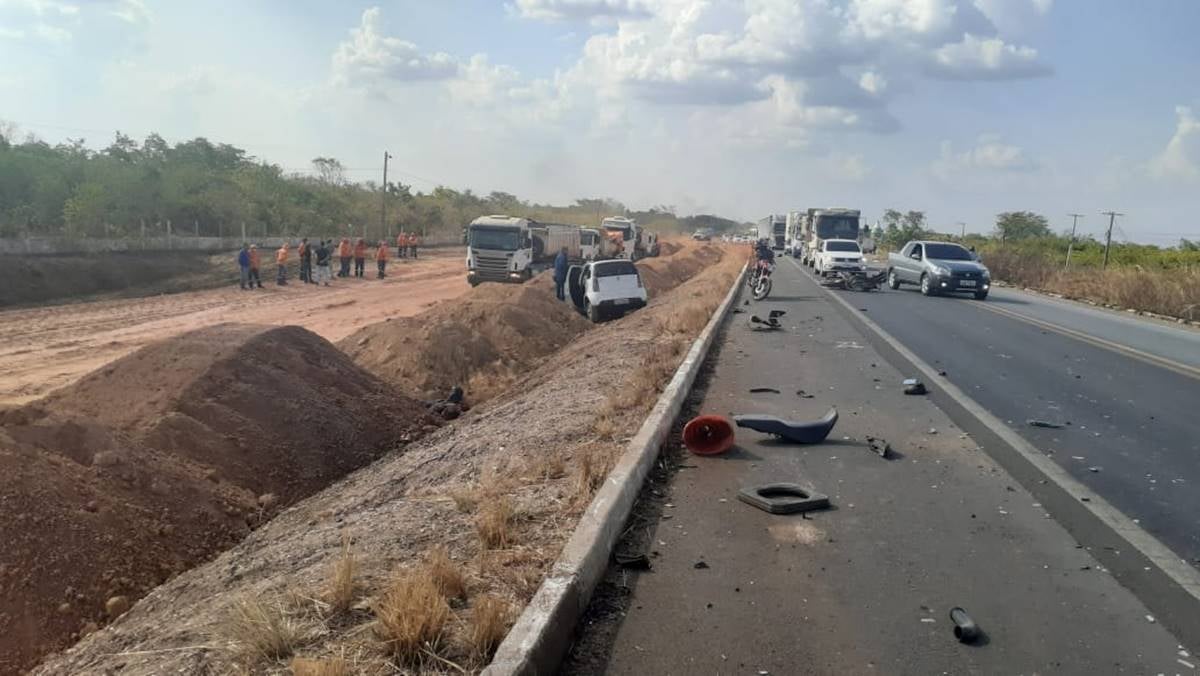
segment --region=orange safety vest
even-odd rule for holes
[[[386,243],[381,242],[377,250],[376,255],[376,261],[384,261],[388,260],[390,254],[390,250]]]
[[[258,269],[260,266],[260,255],[259,251],[255,248],[251,248],[249,251],[249,256],[250,268],[254,269]]]
[[[348,240],[344,239],[339,243],[339,257],[350,257],[351,253],[351,246]]]
[[[354,251],[354,258],[365,258],[366,254],[366,249],[367,247],[364,241],[360,240],[355,244]]]
[[[276,258],[277,264],[282,265],[286,264],[288,260],[289,252],[287,245],[285,245],[276,251]]]

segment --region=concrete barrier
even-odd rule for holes
[[[606,570],[612,550],[620,536],[647,474],[681,410],[720,326],[737,296],[745,275],[743,268],[725,298],[692,346],[643,424],[594,497],[560,555],[533,598],[499,647],[491,663],[481,674],[488,676],[543,676],[556,673],[577,624],[589,604],[591,595]]]

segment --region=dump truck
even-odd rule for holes
[[[573,225],[539,222],[532,219],[499,215],[476,218],[468,227],[467,257],[468,281],[472,286],[485,282],[521,283],[551,266],[559,251],[565,247],[571,260],[577,262],[583,259],[581,228]]]
[[[636,261],[641,258],[659,255],[658,239],[656,234],[645,230],[634,220],[626,217],[605,217],[601,223],[601,229],[618,250],[613,257]]]

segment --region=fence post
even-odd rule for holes
[[[145,247],[145,222],[144,217],[143,219],[139,219],[140,223],[140,237],[141,247],[144,251]]]
[[[168,249],[169,250],[173,249],[172,234],[172,226],[171,221],[169,218],[166,223],[166,229]]]
[[[243,220],[241,223],[241,235],[242,243],[246,243],[246,228],[245,223]]]

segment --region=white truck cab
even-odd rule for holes
[[[570,298],[576,309],[594,322],[617,317],[646,306],[647,294],[636,266],[630,261],[622,259],[591,261],[579,266],[573,266],[568,269],[567,285]]]
[[[863,269],[864,263],[863,253],[857,241],[848,239],[826,239],[821,242],[819,250],[814,255],[814,270],[818,275],[823,276],[840,270],[855,271]]]

